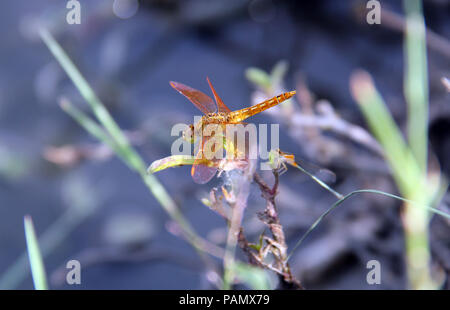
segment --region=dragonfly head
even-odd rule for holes
[[[194,125],[190,124],[188,128],[184,131],[183,132],[183,138],[186,142],[187,141],[191,143],[194,143]]]

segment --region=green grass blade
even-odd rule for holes
[[[126,154],[128,162],[138,171],[145,169],[145,164],[139,156],[129,145],[129,143],[126,137],[105,107],[101,102],[80,72],[65,52],[49,32],[45,29],[40,29],[40,35],[42,39],[79,91],[84,99],[90,106],[95,115],[99,121],[121,149],[122,153]]]
[[[79,123],[79,125],[85,129],[89,133],[94,137],[105,144],[109,147],[123,160],[125,164],[129,165],[129,163],[126,159],[124,154],[123,154],[122,150],[110,136],[93,120],[87,115],[79,109],[74,106],[68,99],[62,98],[60,102],[61,108]],[[134,167],[129,167],[132,169]]]
[[[268,92],[271,90],[271,78],[269,74],[268,74],[264,71],[258,68],[250,67],[252,68],[248,68],[245,72],[245,75],[247,79],[248,80],[256,86],[265,91]]]
[[[419,166],[423,173],[426,173],[427,162],[428,140],[428,86],[427,55],[425,37],[425,23],[422,15],[421,0],[404,0],[403,3],[406,14],[406,36],[404,42],[404,48],[406,63],[404,77],[404,88],[408,106],[408,139],[411,150],[415,156]]]
[[[322,187],[331,193],[336,197],[339,199],[343,199],[343,195],[334,190],[324,182],[318,178],[302,167],[297,163],[294,167],[295,167],[307,175],[313,180],[317,183]]]
[[[260,268],[249,264],[239,263],[241,262],[236,262],[233,267],[236,276],[240,281],[244,283],[249,287],[254,290],[271,290],[271,282],[268,274],[266,270]]]
[[[169,168],[182,166],[187,165],[192,165],[196,162],[196,157],[188,155],[173,155],[157,160],[156,160],[148,167],[147,172],[152,174]]]
[[[406,36],[404,42],[404,52],[406,60],[404,79],[404,91],[408,107],[408,138],[411,151],[414,155],[423,177],[421,182],[427,184],[430,189],[426,190],[416,187],[417,194],[408,196],[429,204],[434,198],[437,185],[427,181],[428,121],[428,81],[425,34],[425,23],[422,14],[422,0],[402,0],[406,16]],[[437,288],[430,269],[430,249],[428,233],[428,213],[408,207],[404,210],[403,219],[407,257],[407,269],[410,287],[414,289],[424,289]]]
[[[372,131],[383,148],[386,159],[393,172],[394,179],[401,193],[405,197],[422,205],[430,205],[436,198],[437,189],[442,180],[431,181],[426,174],[424,162],[418,163],[418,160],[425,160],[416,155],[404,141],[383,100],[376,89],[371,77],[368,73],[361,71],[351,75],[351,88],[353,96],[358,103]],[[405,232],[406,257],[409,281],[409,286],[414,289],[435,288],[435,284],[431,278],[429,270],[430,252],[428,238],[428,214],[424,209],[413,208],[408,202],[405,207],[402,218]],[[418,131],[424,132],[419,127]]]
[[[65,107],[68,113],[70,112],[89,132],[101,140],[108,143],[125,162],[126,164],[141,175],[145,183],[158,201],[166,210],[170,214],[177,218],[181,217],[175,204],[165,189],[153,175],[146,175],[146,166],[143,160],[129,144],[127,139],[111,116],[82,75],[59,44],[47,30],[41,29],[40,34],[42,39],[71,79],[86,101],[89,104],[98,120],[104,128],[109,134],[114,143],[110,143],[105,134],[100,131],[98,126],[93,126],[94,122],[83,116],[78,110],[74,109],[70,105]]]
[[[29,261],[31,268],[32,276],[34,284],[36,290],[47,290],[48,288],[45,270],[44,264],[42,258],[32,220],[30,216],[24,216],[24,222],[25,234],[27,246]]]
[[[88,217],[95,212],[100,205],[97,198],[89,185],[85,187],[83,182],[82,187],[73,194],[76,197],[68,200],[68,207],[64,213],[59,218],[43,231],[38,240],[40,247],[41,255],[44,259],[54,251],[67,237],[70,233]],[[0,290],[15,289],[25,279],[28,274],[29,270],[28,256],[25,250],[14,262],[0,277]],[[82,193],[83,197],[81,199],[77,192]]]
[[[273,68],[270,73],[271,85],[277,87],[281,86],[281,84],[289,68],[289,63],[285,60],[281,60],[277,62]]]
[[[68,75],[74,84],[91,108],[99,122],[107,132],[114,143],[108,142],[109,140],[101,128],[80,111],[70,105],[65,107],[67,112],[72,115],[75,119],[93,135],[108,144],[127,165],[140,175],[144,183],[156,199],[170,216],[181,228],[185,234],[186,238],[200,254],[203,258],[202,252],[204,240],[200,238],[190,224],[184,217],[171,197],[155,176],[147,173],[145,163],[138,153],[130,145],[126,137],[85,79],[65,52],[49,32],[44,29],[40,29],[40,36],[51,52]]]
[[[306,238],[317,226],[327,215],[346,200],[356,194],[363,193],[370,193],[377,194],[385,196],[409,203],[410,205],[425,209],[426,210],[444,217],[450,220],[450,214],[447,213],[435,208],[429,206],[425,206],[418,204],[415,202],[396,195],[376,190],[368,189],[359,190],[353,191],[346,195],[342,198],[337,201],[329,208],[317,218],[317,219],[308,229],[297,242],[292,249],[290,254],[288,255],[287,260],[291,257],[294,252]]]
[[[370,75],[364,71],[358,71],[351,76],[351,88],[353,96],[358,103],[368,123],[371,130],[383,148],[386,159],[393,172],[393,176],[400,190],[405,197],[414,197],[414,193],[417,189],[421,185],[425,188],[425,184],[419,184],[416,181],[422,182],[422,174],[417,164],[413,155],[404,140],[403,137],[395,123],[381,96],[376,89]]]

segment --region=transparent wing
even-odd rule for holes
[[[215,113],[217,111],[217,107],[213,100],[207,95],[200,91],[178,82],[171,81],[170,84],[171,86],[187,98],[201,111],[205,114],[211,113]]]
[[[215,100],[217,104],[218,110],[218,112],[223,112],[228,113],[232,111],[225,105],[220,97],[219,97],[211,83],[208,77],[207,76],[207,81],[213,93]]]
[[[191,170],[191,174],[193,179],[195,183],[200,184],[204,184],[209,182],[215,175],[218,169],[214,167],[210,167],[202,164],[194,164],[194,165]]]
[[[208,137],[204,137],[199,145],[199,148],[193,165],[191,171],[191,175],[195,183],[204,184],[210,181],[215,175],[218,169],[217,168],[218,164],[218,160],[214,159],[207,159],[204,153],[204,145],[208,142]]]

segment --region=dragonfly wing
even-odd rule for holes
[[[223,112],[228,113],[232,111],[225,105],[220,97],[219,97],[211,83],[208,77],[207,76],[207,81],[212,91],[216,102],[218,107],[218,112]]]
[[[207,95],[200,91],[178,82],[171,81],[170,84],[171,86],[187,98],[201,111],[205,114],[211,113],[215,113],[217,111],[217,107],[213,100]]]
[[[201,164],[194,164],[194,165],[191,170],[191,174],[194,182],[198,184],[204,184],[210,181],[215,175],[217,171],[217,167],[211,167]]]
[[[217,171],[217,167],[219,163],[217,159],[213,158],[207,159],[204,152],[204,147],[208,140],[208,137],[203,137],[201,143],[199,143],[197,155],[191,170],[191,175],[195,183],[204,184],[210,181],[215,175]]]

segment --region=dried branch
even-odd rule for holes
[[[264,211],[258,214],[260,220],[266,224],[271,232],[272,238],[263,235],[259,245],[250,244],[246,239],[242,227],[240,228],[238,238],[238,243],[248,258],[250,264],[274,271],[280,277],[280,288],[287,289],[304,289],[299,281],[293,276],[287,261],[287,247],[282,225],[280,223],[277,208],[275,202],[275,197],[277,193],[279,182],[279,176],[277,171],[274,171],[275,181],[273,187],[269,187],[259,175],[256,171],[253,175],[253,179],[258,185],[261,191],[263,197],[266,201],[266,207]],[[269,263],[265,262],[265,258],[270,252],[276,261]]]

